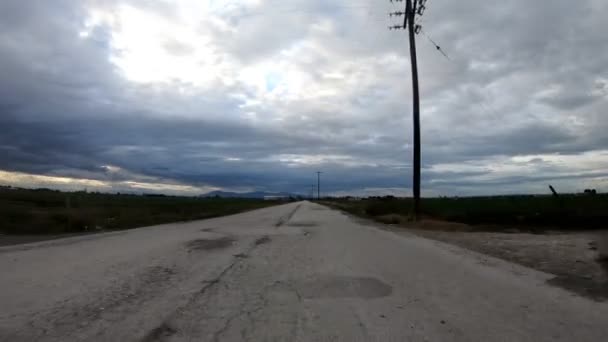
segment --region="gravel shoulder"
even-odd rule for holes
[[[583,296],[600,301],[608,301],[608,265],[598,261],[598,255],[596,241],[597,232],[589,231],[563,233],[565,232],[547,231],[542,234],[489,232],[455,231],[449,231],[422,229],[415,225],[409,225],[405,228],[393,226],[389,226],[394,232],[411,233],[422,237],[440,241],[523,265],[556,276],[548,282]]]
[[[477,226],[431,219],[427,219],[414,223],[401,216],[396,216],[398,224],[380,223],[393,221],[392,217],[380,217],[377,222],[340,210],[344,214],[359,222],[406,236],[412,234],[425,238],[438,241],[511,262],[549,274],[553,276],[547,283],[596,301],[608,302],[608,261],[599,260],[598,241],[606,240],[607,231],[603,230],[567,232],[547,229],[539,233],[530,233],[520,227],[500,226]]]

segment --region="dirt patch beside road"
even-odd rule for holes
[[[345,215],[358,222],[398,233],[411,234],[440,241],[492,256],[551,274],[556,275],[548,283],[598,301],[608,301],[608,261],[600,258],[598,241],[605,241],[608,232],[600,230],[567,232],[550,230],[546,228],[522,230],[522,227],[498,225],[494,226],[476,226],[431,219],[425,219],[420,222],[414,223],[401,216],[384,216],[380,220],[376,217],[372,220],[342,210]]]
[[[605,263],[598,262],[598,255],[595,244],[596,236],[594,232],[559,233],[549,231],[543,234],[482,232],[464,232],[428,230],[408,228],[407,231],[423,237],[441,241],[510,261],[545,272],[556,275],[549,283],[597,300],[608,300],[608,275]],[[403,229],[394,229],[399,232]]]

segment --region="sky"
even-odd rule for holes
[[[411,195],[412,134],[410,62],[406,31],[387,30],[400,21],[387,15],[404,4],[380,0],[172,0],[2,0],[0,6],[0,184],[24,187],[45,187],[68,190],[196,195],[216,190],[241,192],[256,191],[307,193],[316,181],[316,171],[322,171],[322,193],[334,195]],[[605,0],[541,1],[428,0],[417,39],[421,93],[422,156],[422,191],[425,196],[460,196],[526,193],[549,193],[548,184],[565,193],[591,188],[608,191],[608,34],[608,4]],[[449,58],[439,53],[429,39],[438,43]]]

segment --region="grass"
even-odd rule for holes
[[[533,196],[529,195],[455,198],[425,198],[422,202],[422,211],[423,217],[468,224],[481,229],[489,229],[488,225],[515,226],[536,230],[542,230],[546,228],[569,230],[606,228],[608,220],[608,195],[604,194],[596,195],[560,195],[559,199],[551,196]],[[326,204],[356,215],[374,219],[384,223],[398,223],[411,217],[412,199],[408,198],[399,198],[386,197],[359,200],[339,199],[326,200]],[[500,227],[492,227],[493,231]]]
[[[232,214],[270,206],[277,203],[255,199],[174,197],[158,195],[154,196],[146,196],[119,194],[108,194],[77,192],[69,193],[45,189],[31,190],[0,187],[0,232],[4,234],[52,234],[73,233],[100,230],[117,230],[172,222],[202,219]]]

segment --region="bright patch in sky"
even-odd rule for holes
[[[230,86],[236,82],[255,91],[251,96],[262,101],[289,101],[333,96],[337,94],[335,87],[336,82],[346,81],[343,73],[331,71],[318,78],[314,74],[315,70],[306,70],[296,64],[298,55],[308,58],[320,58],[325,53],[313,42],[295,42],[281,50],[272,57],[272,61],[264,61],[243,64],[226,51],[221,37],[238,31],[230,22],[232,10],[253,10],[262,2],[253,0],[227,2],[220,6],[217,2],[182,1],[176,1],[175,13],[168,16],[145,7],[138,8],[125,4],[107,8],[92,8],[85,22],[85,27],[79,34],[82,39],[88,39],[96,28],[105,27],[109,29],[111,54],[109,58],[125,78],[133,82],[145,84],[170,84],[179,82],[181,88],[185,85],[203,90],[219,84]],[[311,31],[316,35],[332,35],[335,26],[327,20],[311,21]]]
[[[179,81],[201,86],[221,76],[221,65],[215,64],[217,57],[209,43],[209,39],[186,22],[175,22],[148,12],[128,6],[120,6],[115,14],[116,25],[112,29],[112,46],[114,53],[111,59],[119,67],[126,77],[132,81],[146,83]]]
[[[229,57],[219,51],[213,41],[213,30],[221,31],[232,29],[222,17],[222,10],[236,6],[243,8],[256,5],[257,1],[245,1],[226,3],[222,7],[212,3],[209,7],[205,1],[183,1],[175,1],[175,11],[169,15],[145,6],[138,8],[125,4],[112,7],[92,8],[85,23],[85,29],[80,32],[81,38],[87,38],[96,27],[105,26],[111,31],[111,44],[112,53],[110,58],[126,78],[134,82],[145,83],[169,83],[177,81],[190,84],[197,87],[206,87],[217,81],[231,82],[232,71],[228,62]]]
[[[282,79],[280,75],[276,73],[270,73],[266,75],[266,89],[268,92],[272,92],[277,86],[281,81],[281,79]]]

